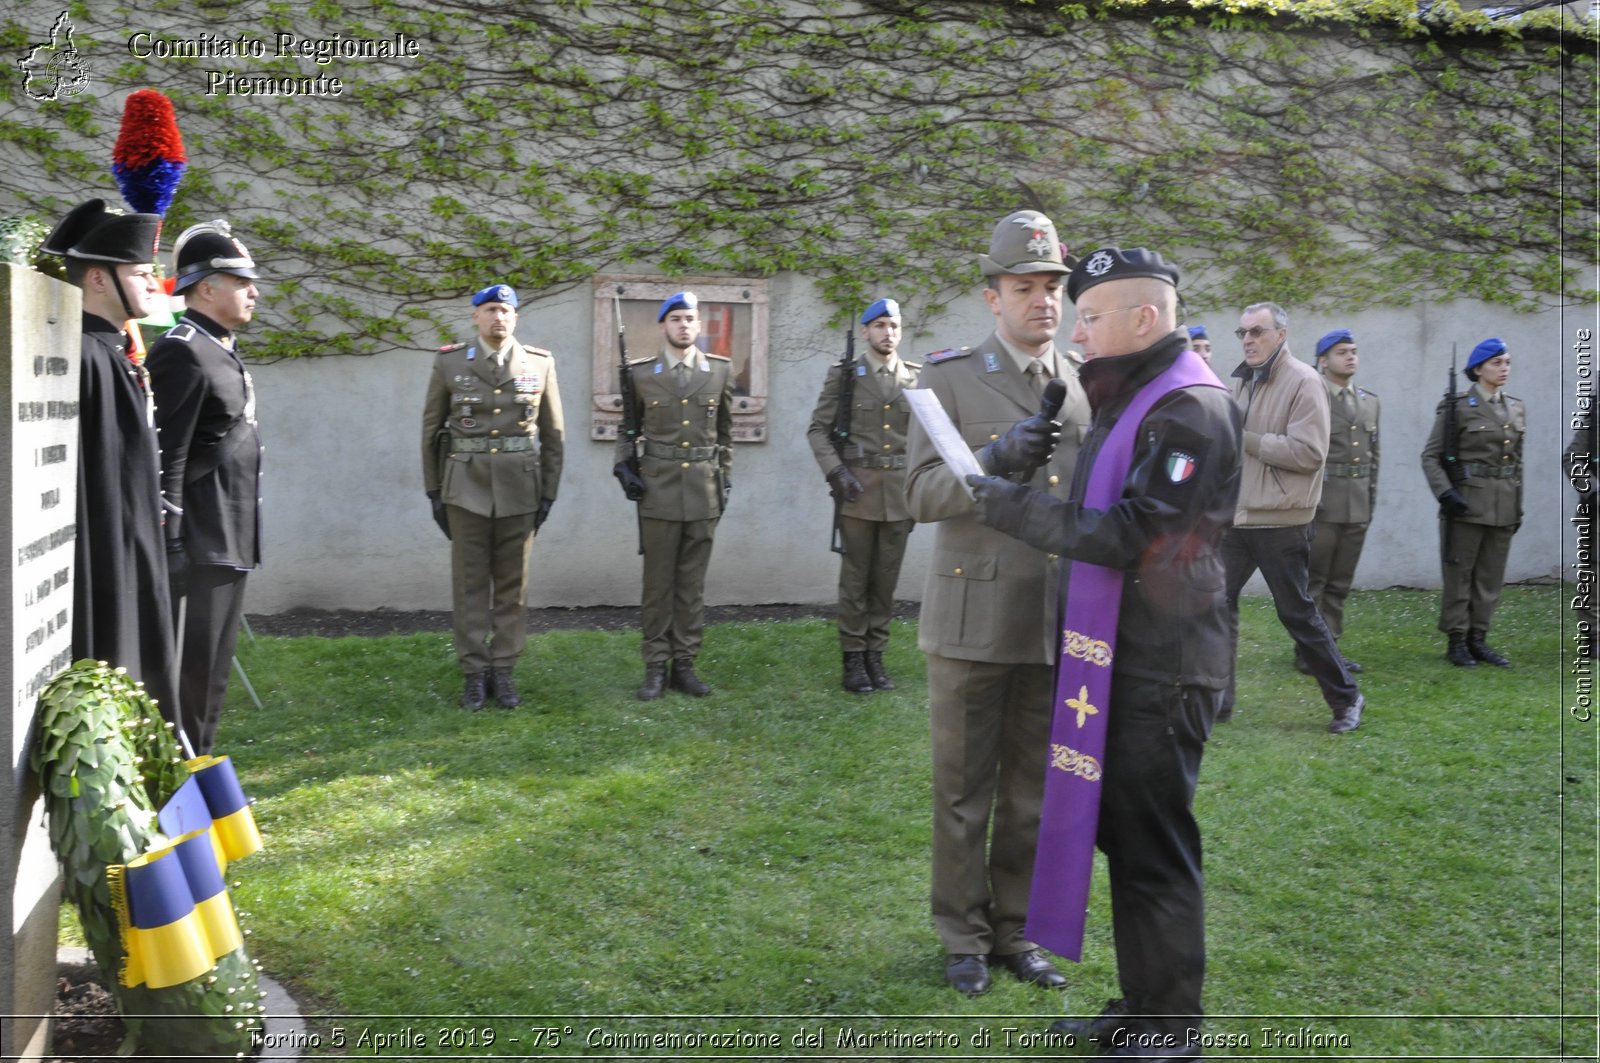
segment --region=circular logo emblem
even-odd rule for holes
[[[1114,266],[1115,262],[1114,258],[1106,251],[1099,251],[1092,255],[1082,266],[1085,272],[1092,276],[1102,276]]]

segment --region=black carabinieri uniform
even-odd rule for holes
[[[224,344],[231,333],[201,313],[189,310],[182,321],[152,346],[147,362],[151,374],[162,457],[162,488],[167,512],[166,535],[169,551],[179,542],[189,561],[187,595],[174,595],[174,610],[187,598],[185,626],[179,636],[182,652],[179,699],[184,725],[197,753],[209,753],[227,684],[240,621],[246,574],[260,563],[260,498],[261,444],[256,421],[253,381],[236,352]]]

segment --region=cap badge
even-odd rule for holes
[[[1115,264],[1113,257],[1105,251],[1098,251],[1083,264],[1084,271],[1090,275],[1098,277],[1109,271]]]

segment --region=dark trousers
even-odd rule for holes
[[[641,524],[644,549],[641,605],[642,655],[645,664],[665,663],[669,660],[696,660],[702,645],[704,625],[704,586],[718,520],[674,521],[645,517]]]
[[[1487,633],[1503,587],[1505,570],[1515,526],[1489,526],[1456,521],[1451,532],[1453,561],[1445,558],[1442,568],[1441,609],[1439,630],[1448,634]]]
[[[842,651],[881,651],[887,648],[894,604],[894,594],[913,521],[874,521],[840,515],[841,543],[846,551],[841,559],[837,624]]]
[[[1220,544],[1226,571],[1226,587],[1233,662],[1223,708],[1231,711],[1236,701],[1238,626],[1238,602],[1242,588],[1259,569],[1270,590],[1279,620],[1310,667],[1330,709],[1339,710],[1353,704],[1360,691],[1345,667],[1334,640],[1308,592],[1309,545],[1313,527],[1309,524],[1268,528],[1234,527],[1226,531]]]
[[[488,517],[454,506],[447,507],[451,531],[454,641],[462,673],[469,676],[493,668],[514,668],[526,642],[526,599],[535,513]]]
[[[1024,937],[1048,755],[1054,667],[1047,664],[999,664],[952,659],[930,653],[927,658],[933,760],[932,917],[947,954],[1014,954],[1034,947]]]
[[[1192,809],[1203,749],[1221,705],[1222,691],[1116,676],[1113,680],[1097,843],[1108,859],[1114,937],[1121,993],[1134,1013],[1175,1017],[1154,1022],[1178,1034],[1199,1021],[1205,962],[1202,850],[1200,834]]]
[[[183,628],[177,634],[181,655],[179,679],[179,708],[183,727],[198,756],[211,753],[229,678],[241,620],[247,571],[216,565],[194,564],[188,569],[186,594],[174,603],[174,609],[183,619]]]

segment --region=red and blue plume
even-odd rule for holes
[[[186,158],[172,102],[161,92],[151,89],[140,89],[127,98],[118,138],[114,146],[112,171],[129,206],[136,212],[165,215],[186,167]]]

